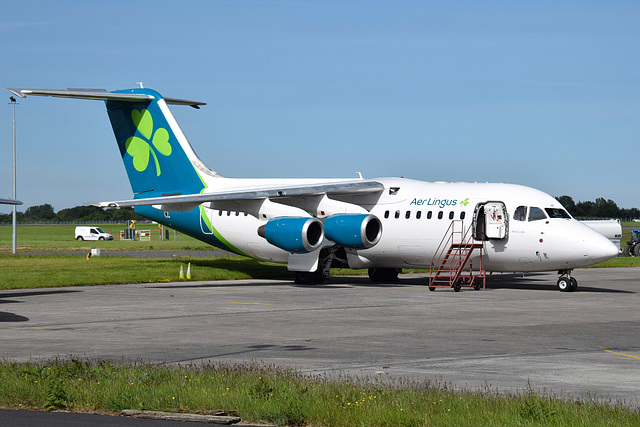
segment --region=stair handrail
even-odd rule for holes
[[[444,234],[442,238],[440,243],[435,251],[430,263],[430,270],[433,270],[434,265],[439,266],[451,245],[454,243],[454,234],[462,232],[455,232],[455,223],[462,223],[462,230],[464,230],[464,220],[452,220]]]
[[[454,276],[449,276],[449,282],[453,284],[461,274],[463,265],[470,258],[471,254],[475,248],[468,250],[463,261],[463,246],[474,245],[478,244],[473,242],[476,240],[475,232],[474,221],[465,229],[463,220],[452,220],[435,252],[430,264],[430,282],[438,277],[446,256],[450,251],[454,243],[454,236],[456,233],[460,234],[460,247],[456,248],[454,255],[454,259],[450,264],[452,271],[455,267],[456,273]],[[484,236],[480,236],[480,240],[479,275],[483,281],[483,289],[486,278],[486,274],[483,268],[482,255],[484,243]],[[461,231],[455,231],[455,223],[461,223]],[[472,267],[470,263],[470,274],[472,275]],[[435,277],[431,277],[435,274]]]

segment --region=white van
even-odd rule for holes
[[[77,226],[75,229],[75,240],[113,240],[113,236],[111,234],[107,233],[99,227],[87,226]]]

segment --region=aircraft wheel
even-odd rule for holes
[[[328,278],[320,268],[315,272],[311,274],[313,274],[314,284],[320,284],[324,283],[327,278]]]
[[[578,286],[578,283],[576,279],[572,277],[571,280],[571,287],[570,292],[572,292],[576,290]]]
[[[297,284],[309,285],[315,283],[315,273],[313,272],[295,272],[295,278],[294,283]]]
[[[461,281],[460,279],[454,284],[453,288],[455,292],[460,292],[461,288]]]
[[[558,289],[562,292],[570,292],[572,287],[571,283],[571,279],[566,277],[560,277],[557,282]]]
[[[84,240],[82,236],[78,236],[76,239],[76,240],[80,241]]]

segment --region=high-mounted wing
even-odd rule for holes
[[[295,186],[276,186],[234,191],[208,192],[199,194],[179,195],[106,202],[100,203],[96,206],[105,207],[120,207],[162,205],[166,210],[170,210],[171,205],[180,206],[191,205],[196,206],[202,203],[220,201],[247,200],[287,198],[327,194],[329,196],[355,195],[377,193],[384,189],[384,185],[380,182],[367,180],[359,180]]]

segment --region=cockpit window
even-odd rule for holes
[[[556,208],[545,208],[546,213],[547,213],[550,218],[566,218],[566,219],[570,218],[570,216],[565,210]]]
[[[529,210],[529,214],[528,221],[533,221],[546,219],[547,218],[543,210],[539,208],[535,207],[530,207]]]
[[[520,206],[515,209],[514,216],[513,215],[514,220],[521,221],[526,221],[527,207],[525,206]]]

